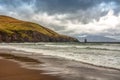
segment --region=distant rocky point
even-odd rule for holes
[[[30,22],[19,20],[11,17],[0,15],[0,42],[78,42],[78,40],[74,38],[67,36],[59,34],[53,31],[38,24]]]
[[[86,42],[85,41],[86,38],[87,42],[118,42],[120,41],[113,38],[103,36],[99,35],[83,35],[85,36],[81,36],[77,37],[78,40],[82,42]]]

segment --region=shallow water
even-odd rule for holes
[[[118,68],[120,69],[120,44],[111,44],[105,43],[107,44],[103,43],[104,44],[96,43],[97,44],[93,43],[84,44],[76,43],[8,43],[10,44],[6,43],[1,43],[0,46],[0,48],[8,48],[12,49],[25,51],[28,52],[34,52],[34,55],[38,55],[38,56],[42,54],[43,55],[49,55],[57,57],[61,57],[67,59],[89,63],[96,65],[109,67]]]
[[[97,65],[109,67],[118,68],[120,69],[120,44],[88,44],[70,43],[8,43],[2,43],[0,46],[1,49],[14,49],[12,50],[6,50],[9,52],[19,55],[23,55],[29,57],[35,58],[35,59],[39,60],[45,64],[27,64],[21,63],[23,66],[31,69],[38,69],[46,71],[42,74],[47,74],[60,76],[62,79],[63,80],[120,80],[120,71],[118,70],[111,69],[107,68],[93,66],[88,64],[80,63],[82,62],[89,63]]]

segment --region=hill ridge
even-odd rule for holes
[[[52,30],[42,26],[36,23],[25,21],[19,20],[8,16],[0,15],[0,42],[77,42],[78,40],[74,38],[67,36],[59,34],[56,32]]]

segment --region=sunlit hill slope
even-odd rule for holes
[[[74,38],[63,35],[61,35],[53,31],[38,24],[30,22],[24,21],[19,20],[11,17],[0,15],[0,42],[77,42],[78,40]]]

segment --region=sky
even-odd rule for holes
[[[72,36],[77,35],[77,36],[90,34],[95,35],[107,36],[112,37],[118,39],[120,39],[120,0],[0,0],[0,15],[4,15],[11,16],[18,19],[34,22],[40,24],[53,30],[59,33]]]

